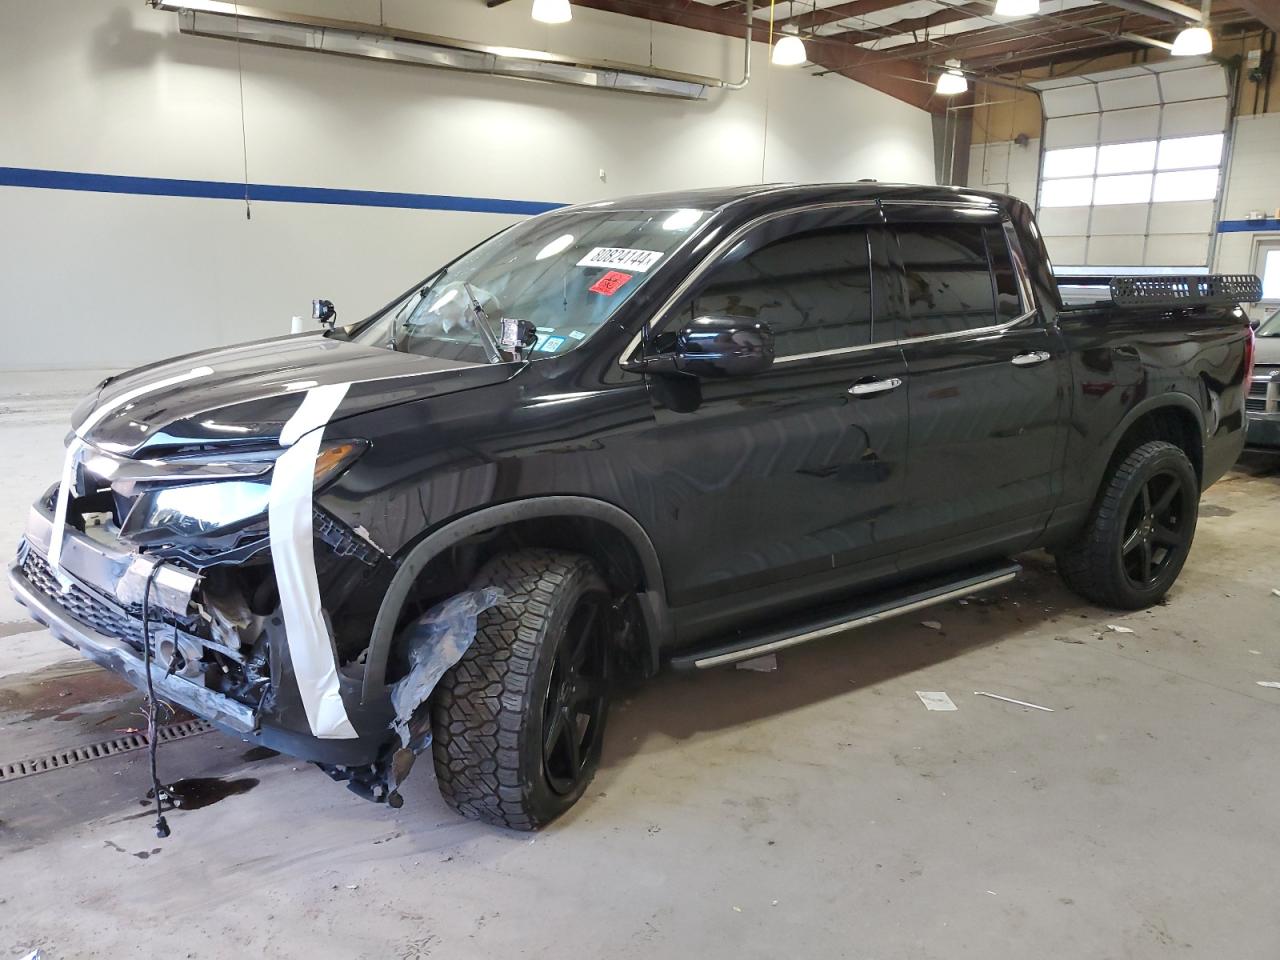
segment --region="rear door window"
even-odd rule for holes
[[[985,228],[979,225],[935,223],[899,225],[895,228],[904,274],[907,310],[902,337],[908,339],[961,332],[998,323],[996,285],[988,258]],[[1008,263],[1007,278],[1001,282],[1007,284],[1007,293],[1002,295],[1002,304],[1009,305],[1007,294],[1017,294],[1012,264]],[[1007,245],[1003,252],[1007,263],[1009,257]]]

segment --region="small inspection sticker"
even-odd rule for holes
[[[611,270],[598,279],[594,284],[589,287],[589,292],[611,296],[625,284],[634,277],[630,274]]]
[[[646,272],[663,257],[663,252],[626,248],[594,248],[577,263],[579,267],[592,267],[627,270],[640,273]]]

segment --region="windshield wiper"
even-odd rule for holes
[[[417,291],[419,304],[425,299],[439,282],[448,272],[448,267],[442,267],[425,279]],[[406,301],[398,310],[391,313],[391,325],[390,334],[385,346],[393,351],[397,351],[398,331],[398,316],[409,308]]]
[[[478,327],[482,334],[490,354],[490,361],[496,363],[504,362],[498,343],[489,325],[489,318],[475,295],[474,291],[469,282],[463,280],[463,286],[466,293]]]

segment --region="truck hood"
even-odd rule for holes
[[[216,445],[221,448],[259,447],[279,439],[281,428],[299,407],[308,389],[320,385],[351,384],[331,423],[386,406],[504,381],[520,370],[519,363],[478,364],[413,355],[312,335],[260,342],[196,354],[139,368],[110,380],[74,413],[72,425],[83,440],[117,455],[140,458],[159,457]],[[104,415],[96,412],[115,403],[114,409]]]
[[[1258,336],[1255,341],[1255,365],[1262,365],[1273,366],[1280,365],[1280,336]]]

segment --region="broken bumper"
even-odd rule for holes
[[[47,559],[53,518],[41,502],[31,508],[24,542],[9,569],[9,584],[16,599],[59,640],[78,650],[84,657],[124,677],[139,690],[146,690],[147,674],[142,653],[142,622],[125,607],[131,597],[136,604],[147,577],[134,552],[119,544],[67,527],[63,541],[62,571],[70,580],[64,590]],[[275,705],[267,709],[255,708],[204,684],[203,678],[187,678],[167,671],[153,661],[151,675],[156,694],[231,733],[307,761],[354,766],[373,763],[390,734],[391,707],[389,701],[368,706],[359,703],[360,677],[341,677],[359,735],[357,739],[329,740],[311,736],[288,669],[273,679]],[[200,577],[187,570],[163,584],[165,577],[157,577],[151,603],[182,616]],[[153,639],[173,634],[174,626],[153,624]],[[277,660],[287,666],[288,658],[282,635]],[[197,645],[207,642],[179,631]]]
[[[68,611],[32,583],[18,560],[9,565],[9,583],[15,597],[28,611],[34,620],[48,627],[55,638],[75,648],[88,659],[124,677],[138,689],[147,689],[145,662],[129,643],[102,633],[72,617]],[[237,734],[251,734],[259,728],[252,708],[230,698],[177,676],[168,676],[165,671],[152,663],[151,678],[158,696]]]

